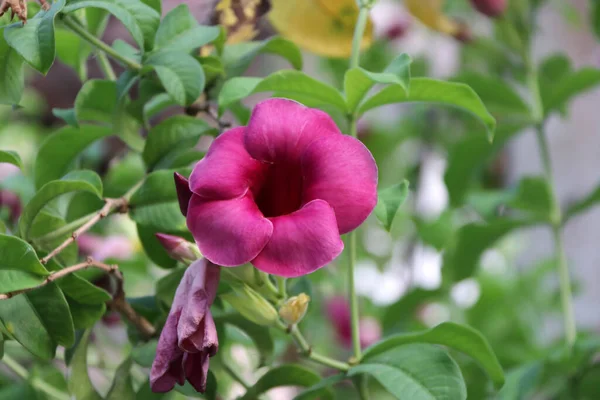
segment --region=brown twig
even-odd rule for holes
[[[119,270],[116,265],[109,265],[94,261],[92,258],[88,258],[85,262],[81,263],[50,273],[45,279],[45,280],[38,285],[33,287],[21,289],[6,293],[0,295],[0,300],[7,300],[19,294],[29,292],[47,285],[50,283],[68,275],[92,267],[100,269],[108,273],[112,273]]]
[[[106,199],[105,204],[99,211],[99,212],[79,228],[73,232],[69,238],[68,238],[57,247],[39,261],[44,265],[51,259],[63,251],[67,247],[75,241],[79,236],[87,231],[101,220],[110,214],[113,210],[126,208],[128,203],[127,199],[123,198],[117,199]]]

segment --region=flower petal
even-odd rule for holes
[[[308,145],[318,138],[329,136],[342,136],[339,130],[329,115],[320,110],[306,107],[294,101],[286,99],[275,98],[261,102],[255,106],[245,132],[245,145],[248,152],[255,159],[268,162],[283,162],[287,164],[297,162]]]
[[[188,205],[192,195],[192,193],[189,187],[189,183],[187,179],[179,173],[175,172],[174,177],[177,195],[181,213],[186,217],[187,213]]]
[[[239,127],[226,131],[214,140],[204,158],[198,162],[190,176],[190,188],[195,194],[209,199],[218,200],[230,199],[243,195],[248,189],[250,185],[257,177],[262,175],[262,171],[265,166],[251,157],[245,149],[243,141],[245,127]]]
[[[209,355],[204,352],[199,353],[186,353],[183,362],[185,372],[185,376],[194,389],[202,394],[206,391],[209,363]]]
[[[264,249],[252,262],[255,267],[264,272],[286,277],[295,277],[308,274],[330,262],[342,252],[344,246],[339,234],[333,209],[324,200],[315,200],[305,205],[299,210],[291,214],[272,218],[273,228],[273,235]]]
[[[192,233],[201,252],[210,261],[221,266],[237,266],[249,262],[260,253],[269,240],[273,231],[273,224],[262,215],[255,203],[250,192],[243,196],[229,200],[209,201],[195,195],[191,199],[187,220],[187,225]]]
[[[349,136],[330,136],[315,141],[308,147],[302,158],[302,165],[304,178],[303,199],[304,203],[319,199],[325,200],[334,209],[340,233],[344,234],[353,230],[365,220],[373,210],[377,202],[377,166],[369,150],[358,140]]]
[[[168,317],[161,333],[151,371],[150,376],[151,391],[163,393],[172,390],[176,383],[183,384],[185,380],[182,365],[183,352],[177,347],[177,323],[179,316],[179,312],[171,312]]]

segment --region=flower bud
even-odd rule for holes
[[[268,326],[274,324],[278,318],[277,310],[261,295],[245,284],[232,284],[233,291],[219,296],[224,300],[228,302],[234,308],[245,318],[259,325]]]
[[[161,233],[157,233],[156,237],[167,252],[170,257],[187,265],[189,265],[196,260],[202,257],[202,255],[195,244],[191,243],[180,237]]]
[[[281,307],[279,310],[279,315],[286,323],[291,324],[297,324],[302,320],[306,313],[310,301],[310,297],[304,293],[302,293],[297,296],[290,297]]]
[[[507,4],[506,0],[471,0],[472,5],[481,13],[487,16],[492,18],[497,17],[504,13],[506,9]]]

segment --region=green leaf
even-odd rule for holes
[[[321,381],[312,386],[309,387],[298,394],[293,400],[307,400],[320,399],[323,394],[324,389],[326,389],[346,379],[345,374],[336,374],[338,375],[333,375],[321,380]]]
[[[4,151],[0,150],[0,163],[7,163],[12,164],[20,168],[21,169],[23,169],[23,165],[20,157],[17,152],[11,151]]]
[[[68,384],[71,395],[78,400],[104,400],[96,391],[92,383],[88,374],[87,357],[88,344],[91,331],[87,330],[84,334],[74,352],[70,365],[70,372]]]
[[[156,284],[156,297],[163,302],[170,308],[172,304],[176,291],[181,281],[186,270],[186,268],[179,268],[158,280]]]
[[[132,358],[127,358],[116,370],[114,379],[111,387],[105,399],[106,400],[135,400],[136,396],[130,371],[132,364]]]
[[[152,54],[147,60],[145,65],[150,66],[154,69],[165,90],[179,105],[189,105],[196,101],[204,90],[205,80],[204,72],[199,62],[193,57],[186,53],[178,51],[164,50],[160,52]]]
[[[14,236],[0,234],[0,271],[10,271],[26,273],[28,278],[39,283],[49,274],[45,267],[41,264],[34,249],[26,242]],[[11,282],[5,275],[0,283],[0,292],[6,292],[30,286],[24,286],[12,287],[17,286],[17,282]],[[13,278],[18,277],[15,274]],[[26,283],[30,283],[28,280]]]
[[[456,244],[446,252],[444,259],[443,274],[450,279],[455,282],[471,277],[475,272],[478,266],[479,259],[486,249],[490,247],[503,236],[517,229],[532,225],[536,222],[535,221],[503,219],[497,219],[484,223],[478,222],[470,223],[460,228],[457,232]]]
[[[62,119],[62,120],[70,126],[77,128],[79,127],[79,124],[76,117],[75,111],[73,108],[67,109],[53,108],[52,110],[52,114],[58,118]]]
[[[160,22],[160,15],[156,10],[140,1],[122,0],[70,0],[68,5],[63,10],[64,13],[70,13],[83,8],[99,8],[107,11],[119,19],[128,30],[140,49],[144,49],[148,50],[152,48],[155,34]]]
[[[15,23],[9,26],[4,29],[4,36],[8,45],[18,52],[25,60],[30,65],[41,73],[45,75],[53,64],[55,57],[55,40],[54,23],[56,15],[62,10],[65,5],[66,0],[58,0],[53,3],[48,11],[41,10],[24,25],[20,23]]]
[[[379,73],[370,72],[360,67],[350,69],[346,73],[344,79],[344,89],[346,96],[348,108],[351,112],[355,111],[371,88],[376,84],[391,84],[403,90],[405,95],[408,95],[410,82],[410,66],[412,59],[406,54],[401,54],[390,63],[383,72]]]
[[[379,191],[377,205],[375,209],[375,214],[386,230],[390,231],[395,217],[399,209],[408,197],[409,191],[409,182],[406,180],[400,183]]]
[[[594,190],[584,197],[573,204],[569,206],[565,214],[565,221],[580,213],[585,211],[589,208],[594,206],[598,203],[600,203],[600,184]]]
[[[443,350],[437,346],[425,344],[407,344],[376,355],[349,370],[348,375],[353,376],[361,374],[367,374],[378,380],[381,385],[397,399],[402,400],[463,400],[467,398],[466,388],[460,369],[454,360]]]
[[[50,181],[59,179],[66,174],[76,158],[81,153],[94,142],[111,134],[111,129],[105,127],[89,125],[84,125],[79,128],[65,127],[48,136],[39,149],[34,168],[35,184],[38,189]]]
[[[136,226],[139,239],[146,254],[150,259],[154,263],[158,266],[164,268],[169,269],[173,268],[177,265],[177,261],[171,258],[155,236],[156,233],[161,233],[178,234],[178,231],[172,231],[166,232],[164,229],[138,224]],[[174,206],[164,206],[170,210]],[[183,229],[183,226],[178,226]]]
[[[0,36],[0,104],[14,105],[20,102],[24,88],[23,58],[13,49],[6,43],[3,36]]]
[[[4,355],[4,338],[3,334],[0,329],[0,359],[1,361]]]
[[[156,349],[159,340],[155,339],[148,342],[139,345],[133,348],[132,353],[132,359],[139,365],[146,368],[150,368],[151,367],[156,356]]]
[[[422,219],[416,216],[413,217],[417,230],[418,235],[422,242],[433,247],[439,251],[443,250],[450,241],[455,231],[453,222],[454,218],[452,211],[446,210],[436,219],[431,221]]]
[[[247,400],[256,399],[260,395],[275,387],[288,386],[296,386],[309,387],[318,383],[321,379],[320,375],[309,369],[299,365],[289,364],[272,368],[261,377],[239,400]],[[333,395],[324,388],[321,394],[321,399],[332,399]]]
[[[229,324],[237,328],[246,334],[254,343],[261,357],[260,365],[264,365],[265,361],[270,359],[274,352],[274,343],[269,330],[267,327],[261,326],[253,323],[241,316],[240,314],[235,313],[233,314],[215,315],[213,316],[216,323],[224,323]]]
[[[144,161],[150,170],[158,168],[162,166],[167,167],[173,159],[184,151],[194,147],[202,135],[209,134],[214,134],[218,132],[204,121],[193,117],[180,115],[169,118],[152,128],[148,134],[145,146],[143,152],[143,157]]]
[[[220,35],[220,28],[213,26],[199,26],[195,17],[191,14],[187,4],[181,4],[170,11],[161,22],[156,35],[155,45],[156,49],[164,48],[173,51],[189,53],[215,40]]]
[[[260,54],[269,54],[278,55],[286,59],[297,70],[301,70],[303,65],[302,54],[298,47],[291,41],[278,36],[261,41],[256,41],[226,45],[222,57],[225,68],[226,76],[230,77],[241,76],[247,69],[253,60]]]
[[[61,180],[57,180],[46,183],[34,196],[25,207],[21,216],[19,223],[19,230],[23,238],[28,238],[32,223],[41,210],[52,200],[61,195],[74,192],[88,192],[93,194],[100,198],[102,197],[102,183],[98,175],[91,171],[74,171],[64,176]]]
[[[431,329],[422,332],[396,335],[386,338],[382,341],[369,347],[363,354],[363,362],[369,363],[370,359],[399,346],[410,343],[426,343],[446,346],[453,349],[461,352],[471,357],[479,363],[493,381],[497,387],[501,387],[504,383],[504,372],[493,350],[483,335],[478,331],[468,326],[445,322]]]
[[[35,238],[42,237],[50,233],[62,228],[66,225],[66,221],[58,215],[47,210],[42,210],[35,219],[31,227],[30,234],[31,238]],[[41,258],[58,246],[65,240],[71,236],[71,232],[67,232],[62,235],[55,237],[50,240],[43,240],[35,243],[35,239],[31,239],[35,244],[38,251],[38,256]],[[77,243],[71,243],[55,258],[66,264],[76,264],[78,256],[78,248]],[[44,265],[50,270],[60,269],[60,266],[52,264],[53,265]]]
[[[600,69],[590,67],[586,67],[562,77],[552,85],[551,90],[548,91],[548,96],[542,99],[543,101],[545,115],[551,112],[567,105],[570,100],[581,93],[592,89],[600,83]]]
[[[274,91],[285,97],[287,94],[296,95],[300,95],[308,99],[312,102],[310,106],[326,104],[336,107],[343,111],[347,111],[346,101],[339,91],[329,85],[319,81],[299,71],[289,70],[282,70],[274,73],[265,78],[236,77],[229,80],[224,84],[218,97],[219,111],[220,116],[230,106],[240,100],[252,94],[261,92]]]
[[[600,3],[597,1],[591,1],[590,3],[591,9],[590,14],[592,27],[595,34],[596,34],[597,38],[600,38]]]
[[[530,398],[538,382],[543,366],[541,362],[534,362],[520,366],[508,372],[506,379],[506,383],[498,395],[498,400],[525,400]]]
[[[393,103],[418,102],[435,103],[462,109],[468,112],[480,120],[485,127],[489,139],[493,138],[494,133],[496,126],[496,122],[494,118],[488,111],[478,95],[467,85],[460,83],[443,81],[426,78],[412,78],[410,81],[410,94],[408,95],[396,85],[387,87],[372,96],[363,103],[357,113],[362,114],[367,111],[380,106]]]
[[[461,74],[453,79],[453,81],[463,83],[471,87],[477,94],[491,113],[504,116],[508,114],[513,114],[529,116],[531,112],[529,106],[515,90],[505,81],[496,76],[479,74],[471,72]]]
[[[112,123],[116,109],[117,99],[117,89],[116,82],[107,80],[94,79],[86,81],[78,93],[75,101],[74,108],[76,116],[78,122],[86,121]]]
[[[551,187],[545,178],[541,177],[525,177],[520,181],[514,198],[509,201],[508,205],[528,212],[533,216],[541,221],[551,222],[556,220],[561,217],[554,213],[560,212],[556,206],[555,206]]]

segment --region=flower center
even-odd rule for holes
[[[256,204],[265,217],[275,217],[292,213],[300,208],[302,203],[302,187],[303,179],[300,166],[278,163],[271,164],[267,167],[263,176],[252,188]]]

